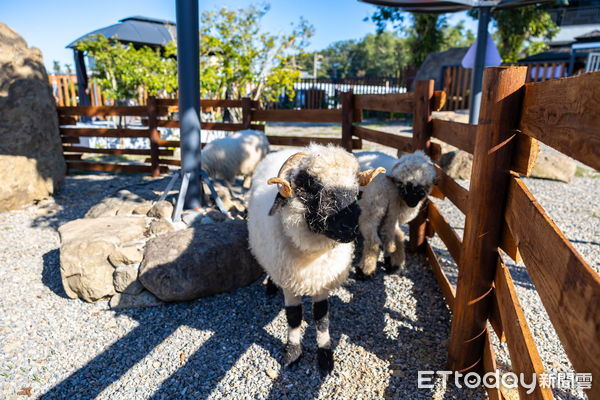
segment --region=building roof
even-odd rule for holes
[[[580,37],[597,30],[600,30],[600,24],[588,24],[586,25],[579,25],[561,26],[559,31],[556,36],[550,43],[550,46],[570,45],[574,42]]]
[[[84,35],[67,45],[68,48],[74,48],[79,41],[94,35],[100,34],[108,38],[115,39],[127,43],[132,43],[138,45],[145,45],[153,47],[162,46],[176,39],[176,31],[174,22],[146,17],[140,16],[134,16],[122,19],[118,23],[95,30]]]
[[[596,30],[591,31],[579,36],[575,37],[576,41],[579,42],[591,42],[600,40],[600,29],[596,29]]]

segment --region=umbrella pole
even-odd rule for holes
[[[482,90],[483,70],[485,65],[486,51],[488,39],[488,28],[490,17],[490,7],[478,7],[478,30],[477,37],[476,52],[471,84],[469,124],[477,124],[478,120],[481,101]]]
[[[184,205],[188,209],[202,206],[202,188],[199,180],[201,143],[200,126],[200,98],[199,75],[199,15],[198,0],[176,0],[178,59],[179,109],[181,144],[181,159],[184,181],[189,181],[189,185],[182,185],[179,203],[184,199]],[[179,208],[184,207],[178,204]]]

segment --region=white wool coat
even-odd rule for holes
[[[272,216],[268,215],[277,194],[277,185],[268,185],[266,180],[277,175],[280,168],[291,155],[299,151],[310,154],[293,170],[292,175],[300,169],[307,169],[325,185],[358,189],[357,177],[358,164],[353,156],[339,147],[312,145],[306,148],[298,150],[287,150],[269,154],[258,166],[253,176],[253,185],[249,195],[248,224],[250,249],[259,263],[277,285],[290,291],[297,296],[317,296],[340,286],[347,278],[354,249],[353,243],[339,243],[321,234],[316,234],[310,231],[304,217],[305,208],[301,202],[292,195],[283,208]]]

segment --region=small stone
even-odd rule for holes
[[[159,306],[163,304],[163,303],[148,291],[142,291],[139,295],[134,295],[123,293],[118,293],[113,296],[109,302],[109,306],[113,309],[138,308]]]
[[[270,368],[268,368],[267,370],[266,368],[266,373],[269,378],[273,380],[275,380],[277,378],[278,374],[274,369]]]
[[[169,201],[163,200],[155,203],[147,214],[147,216],[157,218],[171,218],[173,211],[173,206]]]
[[[182,214],[181,218],[184,223],[189,226],[195,223],[199,223],[203,217],[203,214],[199,212],[190,210]]]
[[[136,295],[142,292],[144,288],[137,278],[138,278],[139,264],[134,264],[130,265],[126,265],[118,266],[115,270],[113,274],[113,283],[116,291],[122,293]]]
[[[143,250],[138,246],[125,246],[123,247],[117,247],[108,257],[111,264],[116,267],[123,265],[138,264],[142,261],[143,257]]]
[[[132,213],[135,215],[145,215],[151,210],[152,206],[152,204],[148,202],[146,203],[144,203],[134,208]]]
[[[213,221],[218,222],[222,222],[226,220],[227,218],[227,216],[221,212],[220,211],[212,210],[207,213],[206,216],[212,219]]]
[[[405,376],[404,372],[401,370],[393,370],[392,375],[395,377],[401,378]]]
[[[174,227],[173,226],[168,220],[164,219],[158,219],[160,220],[155,220],[151,222],[148,232],[152,235],[157,235],[168,232],[174,231]]]

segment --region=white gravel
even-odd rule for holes
[[[484,390],[464,391],[453,388],[444,389],[441,381],[437,380],[434,389],[417,389],[417,370],[445,370],[450,314],[424,259],[409,254],[406,270],[398,276],[388,276],[379,272],[374,280],[365,282],[351,280],[331,298],[331,332],[335,344],[336,368],[328,379],[321,378],[316,367],[314,325],[308,324],[304,341],[305,353],[299,364],[282,372],[279,362],[286,329],[281,296],[268,298],[260,281],[234,292],[192,302],[116,312],[109,310],[105,300],[92,304],[66,298],[60,282],[57,225],[83,216],[89,208],[105,196],[125,187],[132,191],[164,187],[166,180],[153,183],[136,176],[81,175],[69,177],[56,199],[18,210],[0,214],[0,398],[21,399],[27,397],[16,393],[30,387],[32,396],[51,399],[162,399],[187,398],[268,399],[346,398],[361,399],[384,398],[409,399],[477,399],[486,397]],[[599,269],[598,217],[592,217],[600,195],[599,180],[578,177],[572,184],[526,180],[542,204],[588,261]],[[569,364],[523,267],[510,265],[519,296],[548,370],[569,370]],[[460,212],[446,202],[441,208],[455,227],[462,227]],[[501,364],[509,365],[505,344],[498,348]],[[561,399],[582,398],[582,393],[557,393]],[[437,253],[448,258],[439,242],[435,242]],[[310,305],[305,302],[305,319],[310,321]],[[455,274],[455,268],[445,263],[450,275]]]
[[[148,188],[164,188],[166,180],[153,183],[137,176],[81,175],[69,177],[56,199],[0,215],[0,399],[23,399],[29,387],[32,396],[50,399],[161,399],[190,398],[265,399],[350,398],[361,399],[384,398],[408,399],[453,398],[477,399],[485,396],[482,390],[472,391],[444,390],[439,379],[434,389],[417,389],[417,370],[444,370],[450,315],[433,277],[422,258],[409,255],[407,268],[401,276],[387,276],[380,272],[372,282],[356,282],[352,279],[331,298],[331,328],[337,364],[332,374],[326,379],[321,378],[316,367],[314,324],[308,324],[304,341],[305,353],[298,365],[282,372],[279,362],[286,331],[282,297],[268,298],[260,281],[237,291],[188,303],[168,304],[157,308],[110,311],[105,300],[92,304],[66,298],[60,281],[57,225],[80,217],[102,198],[126,187],[133,192],[148,193]],[[307,302],[305,320],[311,321],[310,306]]]

